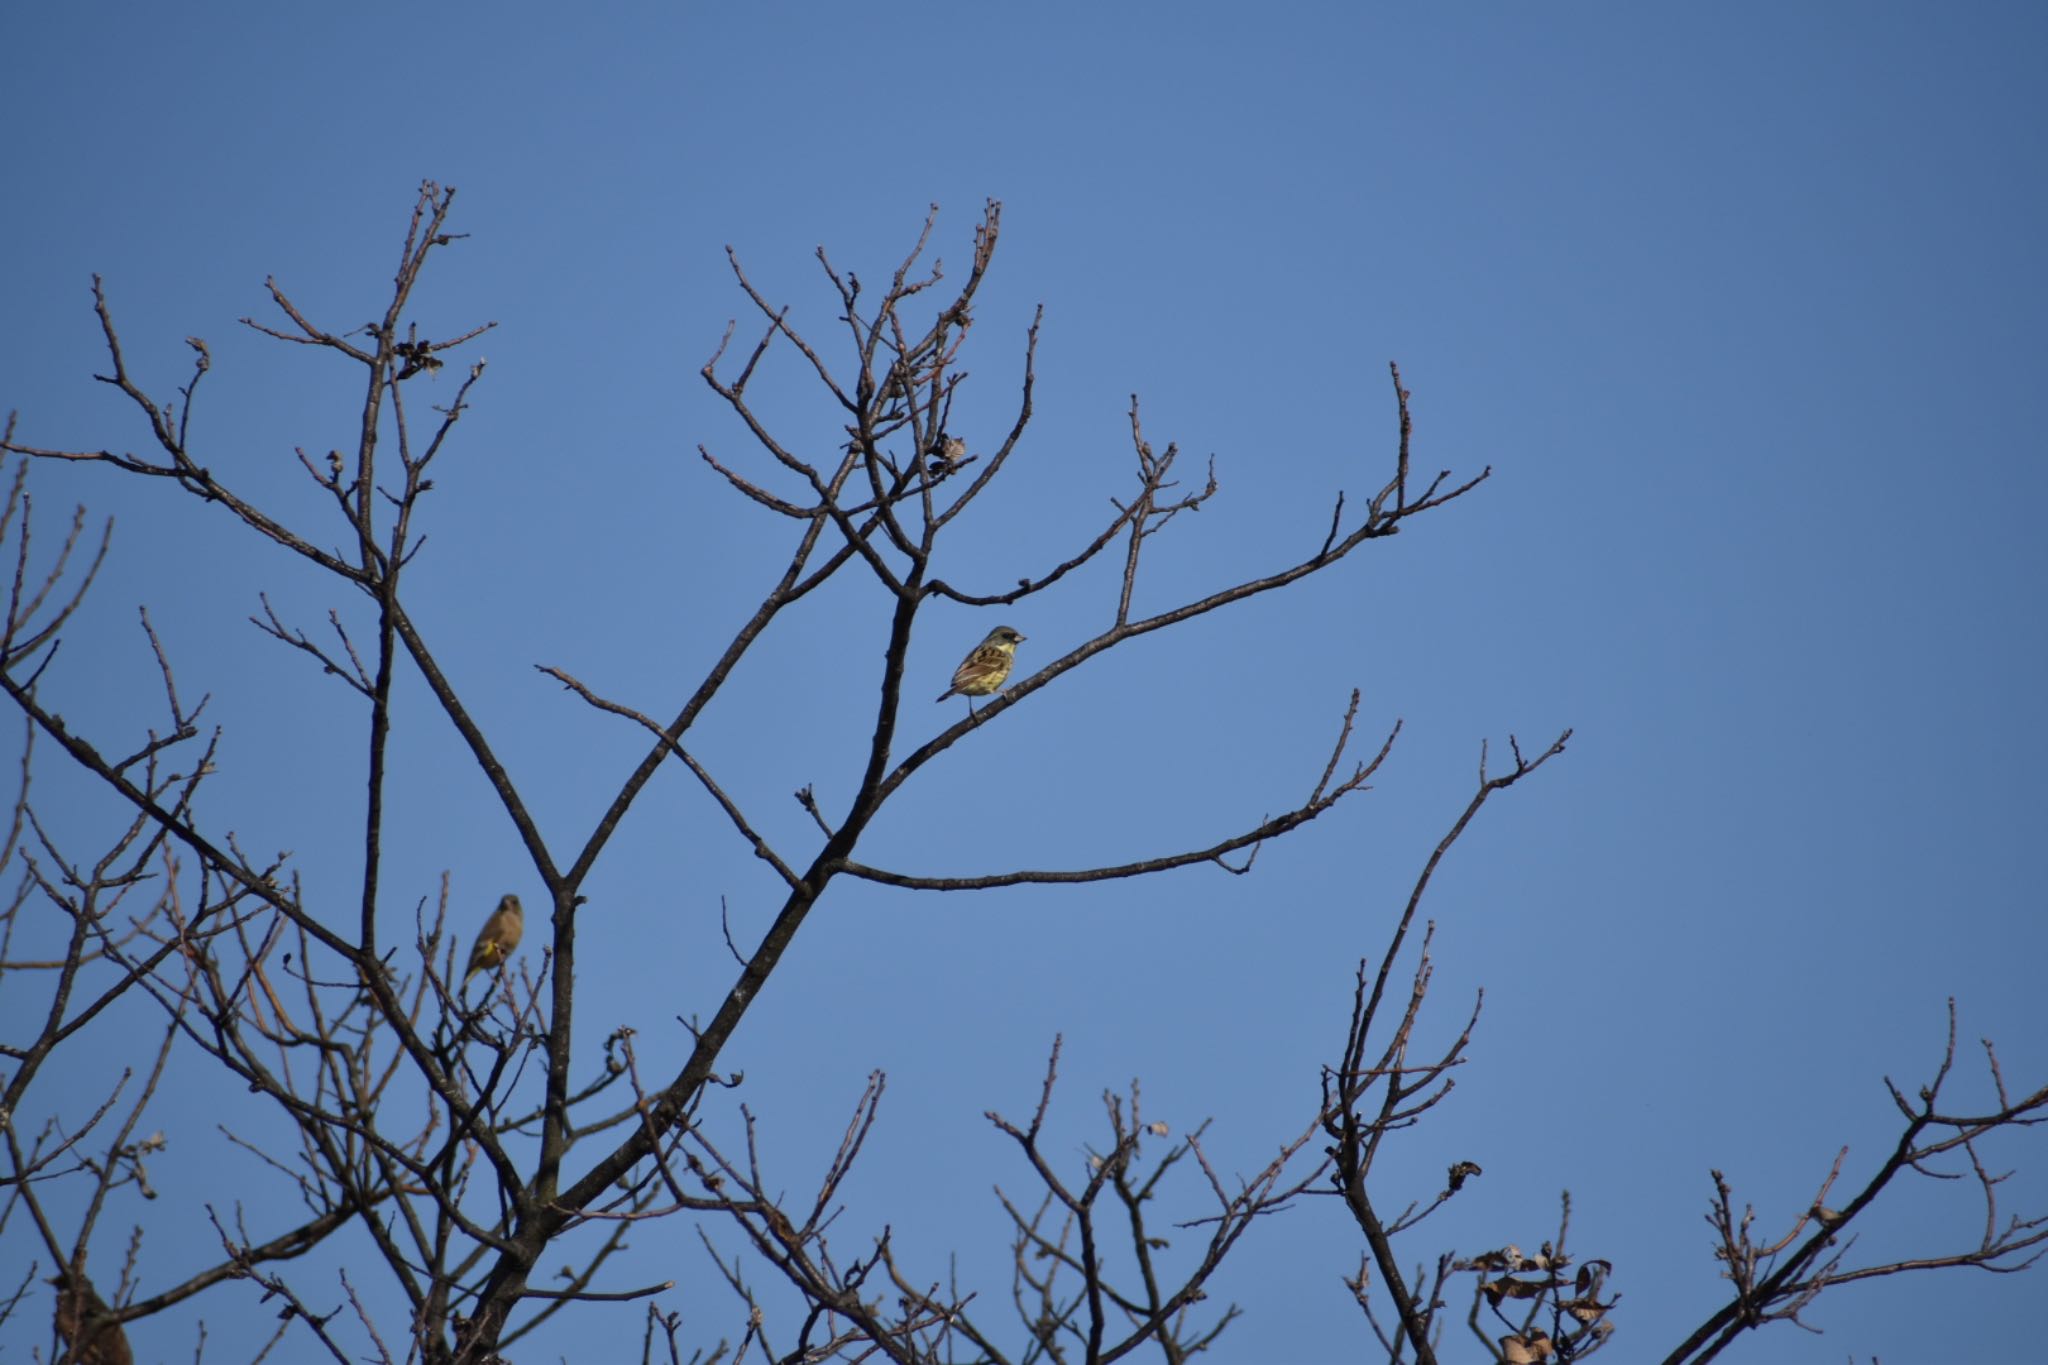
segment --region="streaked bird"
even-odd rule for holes
[[[992,695],[1003,686],[1012,671],[1016,646],[1026,638],[1010,626],[997,626],[963,660],[954,673],[951,687],[935,700],[942,702],[955,694],[969,697],[971,712],[972,698]]]
[[[506,894],[481,928],[472,948],[462,984],[465,989],[470,980],[481,971],[499,969],[506,963],[521,940],[523,933],[523,911],[517,895]]]
[[[70,1350],[65,1358],[80,1365],[133,1365],[134,1355],[119,1320],[97,1293],[90,1281],[82,1278],[74,1285],[68,1273],[61,1273],[50,1281],[58,1290],[54,1325],[59,1339]]]

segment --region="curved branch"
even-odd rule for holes
[[[1333,787],[1328,786],[1346,746],[1359,703],[1359,695],[1355,690],[1329,762],[1307,802],[1279,816],[1268,818],[1250,830],[1203,848],[1115,865],[1075,870],[1031,870],[963,877],[929,877],[889,871],[846,860],[839,869],[863,880],[914,890],[947,891],[977,890],[1024,884],[1073,884],[1142,876],[1200,863],[1214,863],[1235,875],[1250,870],[1250,860],[1235,868],[1223,860],[1227,854],[1258,845],[1312,821],[1353,791],[1369,789],[1365,783],[1386,759],[1403,726],[1398,719],[1376,756]]]

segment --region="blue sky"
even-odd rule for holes
[[[979,307],[958,428],[986,448],[1008,422],[1032,307],[1045,304],[1035,422],[998,490],[963,521],[939,571],[956,583],[1002,585],[1071,553],[1130,484],[1126,407],[1139,394],[1149,437],[1216,460],[1222,493],[1155,546],[1140,606],[1177,602],[1312,550],[1337,490],[1369,497],[1393,447],[1390,358],[1414,392],[1416,466],[1495,474],[1477,493],[1306,585],[1135,643],[1061,679],[918,778],[863,846],[867,862],[943,874],[1116,861],[1217,838],[1301,799],[1355,685],[1367,737],[1406,725],[1373,790],[1262,853],[1256,872],[945,898],[840,884],[727,1054],[792,1191],[821,1168],[870,1069],[890,1075],[880,1123],[836,1234],[850,1249],[889,1223],[902,1253],[1004,1298],[1004,1227],[990,1187],[1029,1184],[983,1111],[1028,1112],[1055,1032],[1067,1040],[1054,1126],[1076,1166],[1101,1135],[1099,1093],[1142,1077],[1148,1115],[1207,1135],[1219,1166],[1250,1173],[1313,1112],[1318,1066],[1338,1053],[1356,959],[1377,954],[1415,871],[1469,794],[1480,742],[1577,732],[1567,755],[1487,810],[1438,881],[1434,1030],[1449,1037],[1481,986],[1486,1010],[1455,1096],[1384,1159],[1387,1201],[1432,1194],[1448,1160],[1477,1160],[1487,1175],[1403,1247],[1408,1260],[1544,1239],[1569,1188],[1576,1250],[1617,1263],[1619,1360],[1663,1352],[1720,1300],[1703,1214],[1717,1167],[1773,1226],[1803,1210],[1841,1144],[1856,1182],[1896,1136],[1884,1076],[1912,1091],[1939,1062],[1948,997],[2024,1088],[2048,1076],[2039,824],[2047,539],[2041,536],[2047,16],[2036,6],[1572,7],[914,6],[336,9],[12,8],[0,128],[11,200],[0,230],[1,393],[34,444],[136,447],[143,433],[106,387],[87,283],[103,273],[135,369],[168,397],[199,334],[215,356],[195,422],[222,476],[332,543],[291,449],[347,445],[356,375],[238,328],[273,275],[309,313],[345,328],[379,309],[418,182],[457,185],[456,231],[417,302],[424,330],[500,324],[470,352],[491,362],[431,498],[413,608],[560,848],[578,846],[642,744],[532,671],[549,663],[656,715],[674,711],[786,556],[783,525],[733,498],[694,453],[754,462],[743,432],[696,375],[743,300],[722,251],[820,337],[838,312],[812,250],[878,282],[940,204],[934,251],[960,276],[984,199],[1003,200],[1003,246]],[[308,626],[361,603],[233,533],[218,513],[97,469],[44,468],[34,484],[46,520],[78,501],[117,520],[114,555],[44,685],[88,732],[128,736],[154,685],[138,604],[227,734],[207,816],[257,850],[291,849],[314,898],[351,905],[363,740],[348,694],[250,628],[258,590]],[[581,987],[587,1039],[629,1024],[657,1074],[683,1054],[676,1016],[711,1012],[734,973],[717,926],[765,927],[776,888],[693,785],[671,771],[649,790],[589,887]],[[808,852],[795,786],[844,802],[871,719],[884,601],[853,576],[783,622],[699,730],[703,755],[770,834]],[[1727,1360],[2007,1361],[2037,1341],[2038,1282],[1955,1272],[1838,1290]],[[400,926],[448,874],[459,918],[539,884],[448,726],[405,678],[386,912]],[[1334,1204],[1309,1203],[1259,1230],[1211,1292],[1246,1308],[1219,1361],[1354,1359],[1370,1339],[1342,1287],[1361,1242]],[[165,1129],[161,1205],[108,1213],[101,1264],[145,1221],[144,1292],[215,1252],[202,1208],[274,1200],[215,1130],[224,1102],[193,1058],[144,1126]],[[631,1282],[671,1277],[693,1341],[738,1337],[741,1319],[683,1219],[638,1234]],[[1875,1212],[1856,1257],[1967,1245],[1982,1223],[1965,1190],[1903,1188]],[[1014,610],[1028,667],[1097,632],[1113,606],[1113,578],[1093,572]],[[934,694],[991,615],[938,605],[919,619],[912,668]],[[273,1321],[253,1289],[205,1307],[209,1361],[247,1358]],[[637,1307],[592,1310],[525,1353],[542,1360],[640,1340]],[[823,450],[836,429],[785,352],[761,381],[791,431]],[[2048,1208],[2048,1143],[2035,1133],[2002,1148],[2004,1213]],[[43,750],[39,800],[80,831],[109,807]],[[335,1270],[389,1294],[360,1245],[291,1269],[312,1301],[339,1300]],[[142,1359],[190,1358],[190,1313],[134,1332]],[[83,1074],[39,1095],[77,1111],[106,1079]],[[908,743],[951,719],[917,697]],[[1987,1100],[1971,1057],[1957,1107]]]

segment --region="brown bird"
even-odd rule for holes
[[[81,1276],[74,1288],[68,1273],[61,1273],[50,1281],[58,1290],[54,1325],[59,1338],[69,1350],[69,1359],[79,1365],[133,1365],[133,1354],[119,1320],[87,1280]]]
[[[506,894],[480,930],[471,951],[462,984],[465,989],[470,980],[481,971],[502,968],[517,947],[523,935],[523,910],[516,895]]]

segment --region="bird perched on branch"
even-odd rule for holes
[[[69,1350],[67,1358],[81,1365],[132,1365],[134,1357],[119,1320],[97,1293],[90,1281],[80,1277],[75,1285],[68,1273],[61,1273],[49,1281],[58,1288],[55,1328],[60,1339]]]
[[[502,968],[519,944],[523,933],[523,910],[516,895],[506,894],[481,928],[472,948],[462,984],[465,989],[472,978],[481,971]]]
[[[1026,638],[1010,626],[997,626],[963,660],[954,673],[951,687],[935,700],[942,702],[954,695],[968,696],[971,712],[973,698],[991,695],[1002,687],[1012,671],[1016,646]]]

